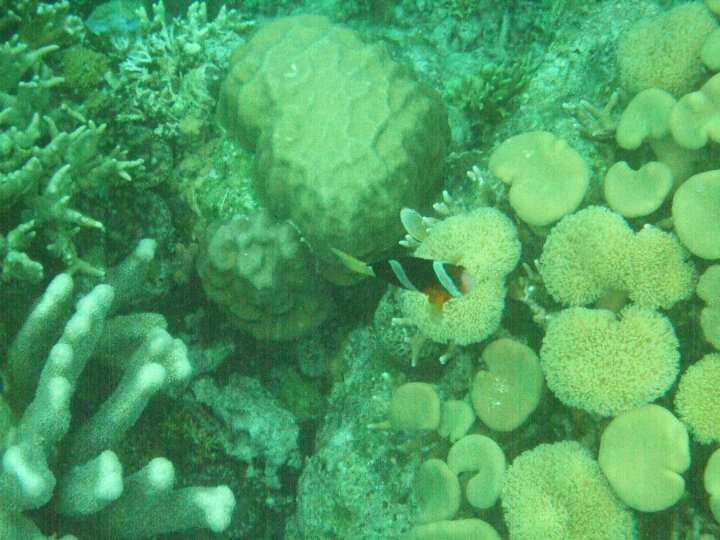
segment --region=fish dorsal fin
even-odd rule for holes
[[[334,248],[330,248],[346,268],[353,272],[370,277],[375,277],[375,274],[372,268],[366,263],[345,252]]]

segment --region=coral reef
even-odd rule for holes
[[[0,0],[0,489],[0,535],[3,539],[246,538],[376,540],[507,540],[720,539],[720,413],[717,396],[720,334],[719,253],[720,1],[408,0],[315,0],[279,1]],[[444,289],[415,291],[348,274],[333,247],[376,267],[393,258],[413,277],[423,269]]]
[[[509,468],[502,496],[502,501],[511,537],[518,540],[528,540],[541,537],[551,540],[569,538],[598,539],[635,539],[636,529],[634,516],[615,497],[598,464],[584,447],[573,441],[564,441],[552,444],[543,444],[518,456]]]
[[[468,294],[450,300],[444,304],[440,314],[433,308],[424,294],[414,291],[403,291],[401,298],[403,318],[398,320],[401,324],[416,326],[421,334],[436,342],[465,345],[482,341],[497,329],[503,313],[505,292],[504,278],[515,266],[519,258],[520,247],[513,224],[504,214],[494,208],[483,208],[464,214],[453,215],[438,221],[422,233],[424,238],[416,238],[418,245],[414,253],[418,257],[443,260],[464,266],[475,282]]]
[[[294,417],[256,380],[245,377],[233,376],[223,388],[218,388],[210,379],[202,379],[195,382],[192,388],[193,394],[198,402],[209,407],[225,426],[218,434],[226,454],[242,462],[251,463],[261,458],[266,466],[260,475],[265,483],[279,488],[280,481],[278,469],[282,467],[298,468],[300,463],[297,445],[299,430]]]

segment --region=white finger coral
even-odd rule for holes
[[[118,326],[105,323],[123,301],[133,297],[133,289],[140,285],[155,250],[155,241],[142,240],[132,256],[110,272],[110,284],[99,284],[78,300],[74,312],[69,315],[75,285],[69,275],[61,274],[52,281],[13,341],[5,368],[6,383],[0,406],[0,536],[5,540],[45,539],[26,512],[42,508],[49,515],[82,519],[88,526],[117,539],[141,538],[188,528],[203,527],[219,532],[228,526],[236,502],[228,487],[172,489],[172,471],[161,467],[159,483],[149,481],[158,474],[152,474],[138,485],[138,476],[148,477],[144,472],[124,478],[122,465],[113,451],[153,397],[161,390],[180,387],[188,381],[192,370],[185,345],[163,330],[163,317],[149,317],[161,325],[147,328],[141,344],[126,363],[119,384],[100,406],[94,415],[71,428],[71,403],[88,361],[104,349],[100,344],[118,341],[103,335]],[[121,355],[122,346],[112,352]]]

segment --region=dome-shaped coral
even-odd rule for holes
[[[230,220],[216,222],[208,228],[198,256],[198,269],[206,294],[213,300],[225,308],[234,324],[259,339],[285,340],[301,336],[323,322],[328,314],[332,302],[323,281],[314,271],[307,247],[303,244],[294,228],[289,223],[274,223],[264,210],[248,217],[237,216]]]
[[[520,246],[514,225],[504,214],[492,208],[483,208],[467,214],[453,216],[436,223],[414,253],[419,257],[441,260],[463,266],[474,279],[474,286],[467,294],[446,301],[439,312],[429,303],[426,295],[412,291],[403,291],[401,306],[405,317],[420,329],[421,333],[440,343],[451,342],[462,345],[479,342],[491,335],[498,328],[502,315],[506,290],[504,282],[505,275],[515,267],[520,255]]]
[[[540,353],[541,363],[548,387],[563,403],[599,415],[610,416],[657,399],[667,391],[677,377],[679,360],[678,343],[671,322],[655,311],[632,305],[625,308],[617,319],[612,311],[571,308],[563,311],[550,320]]]
[[[232,135],[258,152],[257,184],[266,204],[276,216],[292,220],[313,245],[317,255],[325,262],[328,277],[341,278],[330,270],[344,271],[329,248],[336,248],[367,261],[392,246],[402,235],[397,216],[403,206],[421,207],[428,203],[438,187],[449,135],[446,112],[437,93],[418,83],[406,68],[394,62],[383,47],[364,44],[357,33],[316,15],[280,18],[264,26],[232,56],[230,71],[220,93],[219,116]]]
[[[553,444],[542,444],[518,456],[508,470],[501,497],[503,509],[511,540],[630,540],[635,538],[635,523],[632,515],[615,497],[602,473],[598,464],[578,442],[565,441]]]

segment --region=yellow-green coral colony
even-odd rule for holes
[[[672,507],[686,493],[684,475],[690,463],[690,434],[700,443],[720,440],[713,426],[720,422],[712,388],[716,355],[709,355],[689,367],[680,380],[675,406],[679,419],[668,410],[652,403],[665,395],[677,380],[681,366],[696,359],[681,359],[672,319],[662,312],[692,298],[695,288],[706,303],[700,321],[709,343],[716,339],[716,266],[708,269],[698,284],[694,258],[719,259],[720,196],[715,193],[715,171],[697,174],[701,160],[695,149],[707,144],[707,137],[691,141],[692,132],[712,138],[714,131],[707,115],[697,113],[683,132],[680,119],[702,96],[687,99],[650,86],[637,94],[624,111],[617,129],[617,145],[632,151],[647,143],[657,159],[634,168],[620,161],[608,169],[602,186],[607,206],[583,205],[590,173],[579,154],[550,132],[530,132],[509,138],[496,149],[489,161],[489,171],[509,185],[509,203],[518,219],[546,237],[537,266],[543,287],[560,306],[546,317],[545,333],[539,355],[517,341],[502,338],[486,345],[468,396],[481,423],[474,423],[465,400],[443,400],[422,383],[401,386],[394,395],[389,424],[400,429],[434,431],[454,443],[445,462],[436,459],[426,462],[418,475],[419,523],[427,522],[429,485],[441,499],[434,508],[444,508],[434,524],[417,525],[406,538],[452,537],[445,529],[455,519],[458,498],[455,472],[467,503],[479,509],[491,507],[500,489],[511,540],[543,538],[636,538],[634,517],[623,505],[648,513]],[[447,260],[474,269],[482,282],[503,284],[496,279],[515,266],[518,255],[511,255],[514,233],[499,214],[485,209],[447,216],[428,225],[416,213],[402,218],[417,256]],[[613,418],[602,434],[597,460],[576,442],[540,446],[517,457],[505,478],[503,451],[492,438],[477,433],[478,425],[499,432],[519,429],[532,414],[542,396],[544,381],[556,398],[569,407]],[[461,345],[484,341],[499,324],[486,317],[490,307],[500,314],[504,305],[487,300],[504,297],[504,289],[493,294],[481,288],[484,314],[471,304],[472,297],[449,301],[441,313],[433,314],[420,296],[402,291],[403,322],[409,322],[434,341]],[[423,390],[424,414],[401,421],[396,407],[411,385]],[[657,18],[661,26],[676,18],[715,28],[699,6],[678,9],[671,17]],[[666,211],[671,196],[674,232],[658,219],[628,222]],[[716,467],[708,464],[705,484],[713,502],[717,492]],[[570,518],[559,520],[555,512],[526,502],[548,498]],[[592,508],[585,503],[586,492],[576,492],[568,487],[579,482],[595,492]],[[488,243],[483,221],[494,220],[494,243]],[[651,26],[627,38],[623,46],[657,30]],[[623,76],[628,79],[639,76],[629,64]],[[566,466],[577,476],[571,484],[564,476]],[[487,268],[498,268],[494,281]],[[706,84],[705,93],[712,96],[712,84]]]
[[[717,349],[720,349],[720,265],[714,265],[707,268],[698,281],[697,290],[697,294],[706,304],[702,309],[700,317],[700,323],[705,339]]]
[[[424,207],[438,188],[449,135],[446,112],[436,92],[418,83],[407,69],[392,60],[385,48],[364,43],[356,32],[321,17],[305,15],[278,19],[264,26],[232,56],[230,70],[221,90],[218,116],[231,135],[256,152],[258,163],[256,184],[266,203],[277,216],[292,220],[313,245],[324,265],[323,274],[333,281],[343,281],[343,269],[329,248],[336,248],[368,261],[394,245],[402,229],[397,216],[403,206]]]

